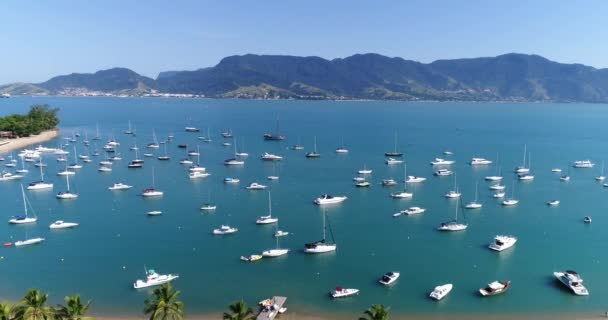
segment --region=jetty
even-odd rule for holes
[[[262,308],[257,316],[256,320],[271,320],[275,318],[278,314],[287,311],[283,307],[288,297],[277,296],[273,296],[272,298],[259,302]]]

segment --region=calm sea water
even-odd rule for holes
[[[271,295],[286,295],[291,309],[356,314],[374,302],[390,305],[395,313],[486,313],[585,312],[605,309],[608,292],[607,190],[592,178],[599,174],[601,161],[608,158],[608,113],[605,105],[563,104],[346,102],[263,101],[85,98],[0,98],[1,114],[24,112],[31,104],[44,103],[60,108],[61,132],[65,137],[76,131],[93,136],[97,122],[104,137],[114,136],[122,143],[119,150],[125,160],[115,164],[113,173],[97,173],[97,162],[86,164],[70,182],[81,197],[74,201],[58,201],[54,194],[65,188],[64,179],[55,174],[64,165],[47,156],[47,175],[55,184],[53,191],[27,193],[40,220],[33,226],[17,226],[0,223],[0,242],[38,236],[48,239],[41,246],[0,249],[1,298],[18,299],[30,287],[42,288],[57,303],[67,294],[78,293],[92,301],[95,313],[139,314],[149,290],[133,291],[132,282],[143,276],[144,265],[165,273],[179,273],[182,277],[173,283],[181,291],[189,313],[219,312],[233,300],[243,298],[252,304]],[[464,233],[437,233],[436,225],[453,217],[455,202],[441,196],[455,184],[452,177],[436,178],[428,162],[450,149],[464,201],[471,201],[478,181],[483,208],[463,215],[470,227]],[[280,218],[280,228],[291,233],[281,240],[281,246],[292,249],[288,256],[251,263],[240,262],[239,257],[274,247],[273,226],[256,226],[256,218],[267,213],[267,193],[248,191],[243,188],[254,180],[271,186],[274,214]],[[313,256],[302,253],[304,243],[321,238],[321,209],[311,201],[324,192],[350,197],[345,203],[327,209],[338,246],[337,253]],[[415,194],[411,200],[393,200],[388,194],[402,187],[388,188],[379,185],[384,177],[402,181],[403,167],[385,165],[383,153],[392,149],[395,131],[408,165],[408,174],[428,177],[427,182],[408,188]],[[128,170],[125,165],[135,155],[129,150],[134,138],[123,134],[129,119],[133,123],[142,152],[155,131],[160,140],[173,132],[176,141],[167,145],[170,162],[147,158],[143,170]],[[483,177],[496,172],[496,166],[472,167],[466,163],[474,156],[496,160],[498,154],[508,191],[521,201],[517,207],[504,208],[493,198]],[[577,298],[553,280],[552,271],[575,269],[583,276],[592,295]],[[208,179],[189,180],[186,168],[177,162],[186,152],[176,146],[183,143],[193,149],[200,144],[201,162],[212,175]],[[1,216],[5,219],[22,212],[19,182],[4,182],[0,184]],[[225,167],[221,162],[232,155],[233,147],[223,147],[220,132],[231,129],[248,158],[244,167]],[[516,182],[512,191],[513,168],[522,163],[524,143],[532,155],[533,182]],[[512,290],[502,296],[482,299],[476,293],[477,289],[494,280],[513,280]],[[551,167],[567,168],[571,161],[590,158],[598,164],[595,169],[570,169],[571,182],[561,183]],[[520,239],[513,249],[498,254],[486,248],[496,233],[516,235]],[[336,285],[361,289],[360,296],[332,302],[326,294]],[[450,296],[438,304],[426,298],[435,285],[451,282],[455,287]],[[373,170],[370,189],[356,189],[351,180],[364,165]],[[166,193],[161,199],[142,199],[140,190],[151,185],[153,166],[156,173],[156,187]],[[402,277],[392,289],[379,286],[376,281],[386,271],[401,271]],[[263,142],[262,133],[274,131],[277,115],[287,142]],[[74,230],[50,231],[47,226],[58,218],[82,224]],[[199,141],[196,134],[183,132],[186,125],[199,126],[204,136],[208,127],[215,141],[209,144]],[[426,207],[427,212],[418,216],[392,218],[392,213],[410,206]],[[236,235],[223,237],[211,235],[211,230],[225,223],[240,228]],[[220,206],[214,213],[201,213],[198,208],[209,196]],[[110,192],[106,188],[119,180],[136,186],[127,192]],[[284,155],[284,161],[273,164],[259,160],[263,151]],[[311,149],[315,135],[322,158],[314,160],[304,158],[304,152]],[[228,176],[241,178],[240,185],[225,185],[221,180]],[[333,153],[343,140],[350,153],[343,155]],[[39,179],[32,165],[24,183]],[[562,200],[560,207],[547,207],[545,201],[556,198]],[[163,210],[163,216],[149,218],[144,213],[151,210]],[[307,148],[303,152],[288,149],[298,141]],[[593,224],[582,224],[584,215],[593,216]],[[267,175],[280,175],[279,181],[266,181]],[[60,139],[45,144],[56,147]]]

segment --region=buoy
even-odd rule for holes
[[[123,265],[122,268],[124,271],[126,268],[126,266]]]

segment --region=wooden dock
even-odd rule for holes
[[[281,310],[287,299],[287,297],[275,296],[271,299],[268,300],[266,304],[262,304],[262,308],[257,316],[256,320],[271,320],[275,318],[279,314],[279,310]]]

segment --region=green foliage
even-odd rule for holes
[[[55,314],[54,308],[47,306],[48,294],[42,294],[38,289],[30,289],[25,296],[13,309],[13,320],[49,320],[54,318]]]
[[[26,136],[39,134],[43,131],[53,129],[59,124],[59,120],[57,116],[58,108],[52,109],[46,104],[38,105],[31,106],[30,111],[25,115],[14,114],[4,117],[0,117],[0,131],[10,131],[19,136]]]
[[[359,320],[388,320],[389,307],[385,307],[384,305],[373,304],[368,309],[364,311],[364,317],[359,318]]]
[[[255,319],[252,309],[248,307],[246,303],[242,300],[235,302],[229,306],[230,313],[223,313],[223,320],[250,320]]]
[[[11,307],[9,303],[3,302],[4,303],[0,303],[0,320],[10,320],[11,318]]]
[[[92,320],[93,318],[85,315],[89,309],[91,303],[89,300],[86,304],[82,304],[79,294],[75,294],[64,298],[66,305],[62,306],[60,305],[56,315],[56,319],[69,320]]]
[[[145,301],[144,314],[150,316],[149,320],[180,320],[185,318],[184,307],[184,303],[177,299],[182,292],[173,290],[171,284],[167,283],[154,290],[152,296]]]

